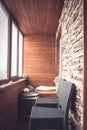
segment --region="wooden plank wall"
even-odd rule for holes
[[[7,84],[9,85],[5,87],[0,89],[0,130],[16,130],[18,126],[18,96],[20,92],[24,87],[25,89],[25,80],[20,80],[22,81],[17,81],[15,84],[14,82],[11,84]]]
[[[11,13],[18,22],[19,27],[20,25],[20,30],[22,31],[24,35],[33,35],[37,34],[41,35],[42,33],[42,35],[49,34],[55,34],[56,29],[59,17],[60,17],[62,6],[63,8],[63,1],[65,0],[25,0],[27,1],[23,0],[17,0],[13,1],[9,0],[3,0],[7,6]]]
[[[49,35],[47,36],[25,36],[24,39],[24,74],[27,74],[29,78],[29,84],[30,84],[34,87],[36,87],[40,85],[54,85],[54,82],[53,81],[55,77],[55,36],[53,35]]]

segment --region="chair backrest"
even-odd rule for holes
[[[61,78],[59,79],[59,81],[58,81],[57,97],[59,97],[59,91],[61,91],[62,90],[61,87],[63,83],[63,81],[66,81],[65,79]],[[61,89],[61,90],[60,90]]]
[[[65,118],[68,118],[68,114],[70,105],[71,103],[72,95],[74,91],[75,85],[73,83],[63,80],[61,81],[63,82],[60,82],[59,90],[58,94],[59,102],[59,106],[64,110],[65,114]]]

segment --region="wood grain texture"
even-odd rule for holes
[[[28,75],[29,79],[29,83],[34,86],[37,87],[35,86],[44,85],[54,85],[53,81],[55,76],[55,37],[53,36],[32,36],[28,37],[25,37],[24,40],[24,73]]]
[[[25,80],[15,83],[12,84],[4,88],[0,89],[0,130],[16,130],[18,123],[18,97],[19,93],[25,86]]]
[[[6,5],[13,16],[16,20],[19,26],[19,27],[25,36],[26,35],[33,35],[46,34],[44,35],[49,34],[55,34],[56,32],[56,30],[58,22],[61,12],[63,5],[63,1],[65,0],[14,0],[16,1],[12,0],[3,0]]]
[[[54,90],[48,91],[44,91],[38,90],[38,92],[40,96],[41,97],[43,97],[50,98],[48,97],[52,98],[56,98],[56,91]]]

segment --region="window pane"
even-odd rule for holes
[[[1,4],[0,5],[0,80],[5,79],[7,79],[7,65],[8,51],[8,23],[9,17],[7,13],[4,8],[3,8]]]
[[[12,25],[12,45],[11,52],[12,50],[11,57],[11,76],[17,76],[17,40],[18,32],[17,28],[13,22]]]
[[[18,75],[21,76],[22,76],[22,72],[23,62],[22,64],[23,60],[23,36],[19,31],[19,68]]]

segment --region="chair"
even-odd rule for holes
[[[30,116],[29,129],[29,130],[44,129],[55,129],[68,130],[68,115],[70,104],[71,104],[72,96],[74,89],[75,85],[72,83],[67,81],[63,81],[61,87],[62,87],[62,91],[60,96],[59,94],[58,103],[58,107],[56,108],[45,107],[41,107],[33,106],[32,109]]]
[[[48,98],[40,97],[36,99],[35,104],[37,106],[39,106],[42,107],[40,106],[45,107],[58,107],[58,98],[59,92],[61,96],[62,88],[63,87],[61,87],[63,82],[65,79],[60,78],[59,82],[58,83],[58,88],[56,98]]]

